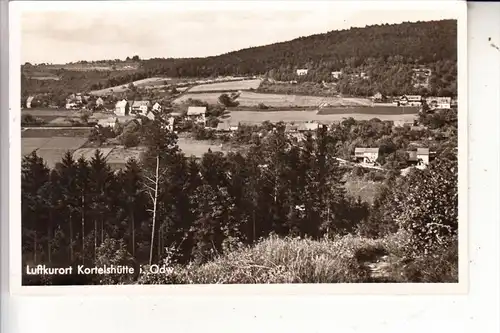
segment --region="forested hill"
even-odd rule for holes
[[[143,68],[148,71],[176,76],[198,76],[221,75],[250,74],[263,74],[273,69],[286,68],[298,68],[339,70],[348,66],[354,68],[377,61],[385,62],[395,60],[402,63],[417,63],[423,65],[447,60],[455,62],[457,57],[457,24],[456,20],[437,21],[370,26],[363,28],[356,28],[303,37],[289,41],[264,46],[245,49],[213,57],[189,59],[153,59],[144,61]]]

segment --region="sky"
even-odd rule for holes
[[[116,11],[104,6],[87,7],[81,8],[65,7],[59,10],[53,9],[22,11],[21,16],[21,62],[60,64],[82,60],[123,59],[137,55],[142,59],[158,57],[164,58],[195,57],[212,56],[244,48],[263,45],[290,40],[298,37],[338,30],[377,24],[425,21],[457,18],[453,12],[444,10],[395,9],[387,10],[361,10],[355,7],[328,6],[287,7],[257,8],[247,7],[243,10],[228,6],[215,10],[203,6],[172,10],[161,7],[128,8],[124,5]]]

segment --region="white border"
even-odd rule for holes
[[[467,69],[466,7],[465,3],[449,2],[362,2],[363,9],[393,10],[413,8],[420,10],[427,9],[453,11],[458,19],[458,38],[459,144],[459,217],[460,257],[459,283],[451,284],[324,284],[280,285],[223,285],[139,286],[86,286],[82,287],[38,286],[21,286],[21,272],[20,183],[20,140],[19,121],[20,109],[19,105],[20,87],[20,15],[22,11],[45,10],[91,9],[97,5],[101,8],[127,10],[138,9],[142,10],[153,7],[157,10],[159,6],[166,10],[194,9],[199,10],[217,10],[222,8],[226,10],[265,9],[271,8],[293,10],[308,8],[312,5],[324,6],[326,10],[333,10],[334,6],[345,5],[338,2],[287,2],[287,6],[283,6],[283,2],[240,2],[236,1],[184,2],[181,7],[179,2],[135,2],[86,2],[16,2],[10,3],[11,14],[10,19],[10,109],[10,198],[11,202],[10,211],[10,292],[17,295],[154,295],[160,292],[178,296],[222,295],[226,296],[243,295],[285,295],[368,294],[465,294],[468,289],[467,258],[467,141]],[[346,6],[357,6],[361,3],[349,2]]]

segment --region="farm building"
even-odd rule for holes
[[[308,69],[298,69],[297,68],[296,73],[298,76],[302,76],[307,75],[308,71]]]
[[[302,123],[298,126],[297,130],[300,132],[310,131],[314,131],[318,129],[319,128],[319,124],[315,122],[305,122],[307,123]]]
[[[145,100],[141,101],[134,101],[132,104],[131,109],[132,113],[140,114],[143,115],[147,115],[149,108],[150,110],[151,105],[149,101],[143,101]]]
[[[26,108],[31,108],[31,104],[34,98],[34,96],[29,96],[26,101]]]
[[[97,107],[98,106],[102,106],[104,103],[103,99],[100,97],[98,98],[97,98],[95,103]]]
[[[332,71],[331,74],[333,78],[338,79],[341,77],[342,73],[342,71]]]
[[[114,128],[118,121],[117,117],[110,117],[108,118],[100,119],[97,124],[98,126],[105,127],[109,127]]]
[[[230,132],[231,130],[229,122],[225,121],[223,122],[218,123],[216,130],[218,132]]]
[[[298,125],[289,123],[288,122],[285,126],[285,132],[288,133],[296,133],[298,130]]]
[[[417,148],[417,150],[415,151],[410,151],[408,152],[409,156],[409,162],[412,163],[416,164],[416,167],[420,169],[424,169],[428,166],[430,159],[430,153],[429,148]]]
[[[206,107],[202,107],[190,106],[188,109],[187,114],[188,118],[195,120],[198,123],[205,124],[206,122]]]
[[[372,100],[375,102],[383,102],[381,101],[385,100],[385,96],[383,95],[379,92],[378,92],[373,95]]]
[[[404,95],[402,96],[401,96],[398,102],[398,105],[409,106],[421,106],[422,104],[422,96],[418,95]]]
[[[118,101],[115,106],[115,114],[121,116],[125,116],[129,114],[130,110],[130,105],[128,101],[124,99],[125,100]]]
[[[375,164],[375,163],[378,158],[379,152],[379,148],[355,148],[355,156],[354,156],[356,161],[368,164]]]
[[[450,109],[451,107],[451,97],[428,97],[427,99],[426,97],[426,102],[430,109],[434,110],[435,109]]]
[[[155,118],[155,113],[152,112],[152,111],[148,111],[150,112],[147,112],[145,116],[149,119],[152,120],[156,119]]]
[[[157,102],[152,106],[152,110],[156,112],[160,112],[162,108],[161,109],[161,105]]]

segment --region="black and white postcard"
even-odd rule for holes
[[[141,8],[126,2],[20,7],[13,24],[18,24],[18,44],[11,44],[13,85],[12,118],[16,127],[11,148],[12,212],[20,219],[11,221],[13,275],[22,286],[159,285],[309,285],[325,284],[351,291],[353,287],[382,290],[384,286],[431,285],[441,291],[467,284],[466,138],[467,103],[465,5],[419,9],[414,6],[355,6],[333,1],[318,7],[280,7],[278,1],[239,10],[229,4],[171,5],[167,2]]]

